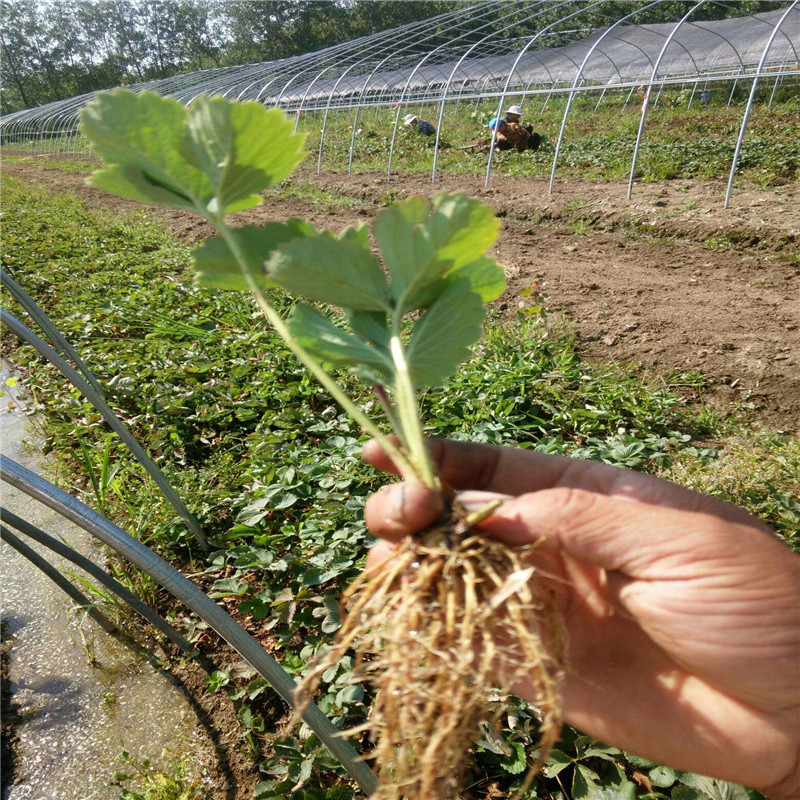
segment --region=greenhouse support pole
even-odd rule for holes
[[[783,74],[777,74],[770,97],[768,105],[771,109],[777,89]]]
[[[695,76],[695,79],[693,83],[693,86],[687,106],[687,111],[691,109],[694,97],[695,96],[699,80],[699,76]]]
[[[70,546],[55,538],[4,508],[0,508],[0,518],[27,536],[83,570],[116,595],[186,653],[195,653],[195,648],[174,628],[129,590],[92,561],[73,550]]]
[[[0,538],[45,574],[107,633],[113,633],[118,630],[117,626],[98,610],[94,603],[82,593],[63,575],[45,559],[32,548],[16,536],[2,524],[0,524]]]
[[[440,45],[427,53],[414,67],[405,83],[396,106],[396,112],[389,154],[387,169],[387,180],[391,180],[391,172],[399,122],[406,94],[413,78],[426,61],[444,47],[448,46],[469,34],[462,34],[450,43]],[[441,114],[437,124],[437,133],[434,145],[434,162],[436,161],[440,140]],[[495,6],[503,0],[490,0],[480,6],[481,10]],[[494,23],[489,22],[476,29],[472,34]],[[522,0],[513,0],[513,5],[519,4]]]
[[[631,199],[632,190],[637,160],[648,109],[650,95],[662,60],[675,35],[686,20],[698,9],[709,0],[700,0],[675,24],[664,44],[655,63],[642,106],[642,111],[633,154],[627,196],[627,200]]]
[[[582,78],[584,69],[598,46],[616,27],[632,17],[660,3],[661,0],[654,0],[649,4],[636,10],[618,20],[604,32],[595,42],[589,50],[583,60],[573,81],[562,120],[553,160],[548,191],[548,195],[552,195],[557,162],[565,131],[567,120],[573,101],[577,84]],[[605,85],[597,104],[596,109],[602,99],[607,87]],[[617,73],[619,79],[619,72]]]
[[[418,47],[429,39],[437,37],[439,32],[434,32],[415,40],[384,57],[372,70],[361,88],[352,129],[348,161],[348,175],[352,175],[352,168],[356,138],[356,131],[361,109],[364,103],[364,96],[374,76],[387,61],[398,56],[406,50]],[[459,10],[441,18],[444,19],[456,18],[463,12]],[[427,20],[408,30],[424,29],[428,25]],[[489,3],[485,2],[474,8],[473,12],[479,9],[482,11]],[[377,104],[376,106],[376,120],[377,118]],[[422,116],[421,111],[418,116]],[[399,112],[397,117],[399,121]]]
[[[333,68],[334,65],[330,65],[319,72],[317,74],[307,87],[301,100],[295,116],[295,123],[293,133],[297,133],[299,123],[302,113],[303,107],[310,91],[320,77],[327,71]],[[316,119],[316,108],[314,113]]]
[[[471,45],[461,56],[451,71],[443,88],[440,108],[438,117],[436,138],[434,148],[434,155],[432,173],[432,183],[436,182],[436,176],[441,133],[446,99],[454,77],[461,65],[476,48],[505,31],[538,16],[542,12],[535,10],[531,14],[490,33]],[[489,22],[479,27],[475,32],[487,27],[491,27],[493,23]],[[537,9],[542,5],[543,0],[539,0],[532,8]],[[520,5],[520,0],[515,0],[514,5]],[[485,83],[483,90],[485,92]],[[505,16],[509,16],[510,12]]]
[[[734,95],[738,80],[738,75],[733,81],[732,88],[728,100],[726,108],[730,108]],[[743,69],[741,66],[738,74],[740,75]]]
[[[754,101],[760,75],[769,52],[782,24],[791,11],[795,8],[800,0],[794,0],[785,11],[771,33],[760,59],[750,92],[745,112],[742,121],[732,162],[730,172],[724,205],[725,210],[729,207],[735,173],[750,112]]]
[[[429,57],[430,57],[440,48],[436,48],[428,53],[419,61],[410,74],[401,92],[400,97],[395,106],[396,110],[395,118],[389,152],[387,170],[387,181],[391,181],[391,172],[399,122],[402,111],[403,104],[407,90],[416,73]]]
[[[350,71],[350,70],[367,60],[366,57],[355,62],[345,69],[345,71],[341,74],[331,90],[329,94],[325,109],[320,137],[317,164],[317,176],[321,175],[321,170],[322,156],[329,113],[333,98],[335,92],[342,80]]]
[[[663,81],[660,85],[659,90],[656,96],[654,103],[654,107],[658,105],[659,102],[664,89],[665,84]]]
[[[604,97],[607,90],[607,87],[604,86],[599,98],[593,110],[595,112],[597,111]],[[551,175],[551,185],[548,194],[552,193],[552,172]],[[563,128],[559,136],[559,137],[560,139],[563,134]],[[555,163],[554,161],[553,172],[555,168]]]
[[[602,4],[606,0],[596,0],[595,2],[572,13],[545,27],[531,38],[518,54],[510,70],[501,94],[496,117],[500,118],[512,78],[522,57],[533,44],[547,31],[571,18]],[[494,148],[496,140],[497,129],[493,127],[485,179],[485,187],[489,185]],[[565,0],[547,10],[551,11],[570,4],[569,0]]]
[[[622,108],[623,112],[625,110],[636,88],[637,80],[631,87]]]
[[[105,401],[79,373],[25,326],[3,309],[0,309],[0,319],[16,336],[32,345],[37,352],[52,364],[86,397],[107,423],[119,436],[134,456],[153,479],[173,508],[184,521],[198,543],[206,552],[209,548],[206,537],[199,523],[178,496],[161,471],[123,423],[119,419]]]
[[[131,537],[97,512],[5,456],[0,456],[0,478],[78,525],[149,575],[208,624],[240,654],[272,687],[292,708],[295,704],[296,683],[264,648],[196,585],[139,541]],[[303,720],[359,784],[367,796],[377,789],[377,777],[359,757],[355,750],[315,704],[311,703],[303,714]]]
[[[554,81],[552,84],[543,104],[540,114],[543,114],[557,85],[557,81]]]
[[[0,267],[0,281],[9,291],[12,296],[34,320],[58,350],[68,356],[99,395],[104,397],[104,393],[99,383],[74,349],[47,315],[33,300],[4,270]]]

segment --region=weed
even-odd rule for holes
[[[590,202],[580,197],[574,197],[565,204],[564,207],[567,210],[572,211],[581,209]]]
[[[591,229],[591,221],[585,218],[581,218],[577,220],[568,220],[567,225],[574,234],[579,235],[587,235]]]
[[[136,760],[128,750],[123,747],[120,759],[123,763],[123,769],[115,774],[111,785],[121,788],[120,800],[204,800],[208,794],[200,778],[194,775],[187,759],[170,758],[166,769],[157,769],[149,759]]]

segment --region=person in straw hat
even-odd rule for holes
[[[436,132],[434,125],[427,121],[419,119],[415,114],[407,114],[403,120],[403,125],[408,128],[411,128],[419,134],[425,136],[430,136],[435,134]]]
[[[517,105],[510,105],[504,112],[506,121],[509,123],[516,123],[521,124],[521,119],[523,112],[521,107]]]
[[[523,112],[521,107],[517,105],[511,105],[504,112],[506,121],[508,128],[506,135],[514,144],[520,152],[526,150],[536,151],[541,143],[541,136],[533,131],[533,125],[522,125],[521,120]]]

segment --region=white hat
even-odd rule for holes
[[[403,122],[404,126],[409,126],[418,120],[417,115],[409,114],[404,117]]]
[[[523,112],[521,107],[517,105],[512,105],[506,109],[504,113],[508,113],[517,115],[521,116]]]

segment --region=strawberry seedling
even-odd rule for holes
[[[461,194],[441,194],[431,200],[414,196],[381,212],[370,228],[348,228],[336,236],[298,219],[232,228],[226,216],[261,203],[259,193],[287,178],[303,157],[302,141],[279,110],[268,111],[258,103],[232,103],[220,98],[197,97],[189,108],[153,94],[121,91],[100,95],[81,112],[83,130],[106,165],[89,179],[92,185],[124,197],[196,212],[219,231],[193,254],[200,283],[224,290],[251,290],[263,315],[307,368],[364,430],[380,442],[405,480],[420,482],[444,495],[447,514],[432,528],[403,542],[388,560],[362,575],[348,590],[348,615],[333,646],[311,670],[297,691],[300,709],[324,674],[352,648],[358,653],[356,674],[377,691],[367,726],[381,778],[380,799],[459,797],[472,744],[486,724],[500,726],[507,710],[497,686],[511,686],[523,677],[536,683],[542,717],[542,741],[528,779],[544,761],[561,728],[555,684],[563,664],[559,619],[532,569],[525,566],[525,551],[511,549],[481,535],[473,527],[493,509],[467,517],[438,477],[425,444],[417,392],[437,386],[455,372],[480,336],[485,304],[502,294],[505,284],[502,268],[485,253],[497,238],[498,225],[491,208]],[[396,438],[391,438],[344,391],[329,370],[347,368],[373,385]],[[279,288],[298,300],[287,319],[270,303],[270,293]]]

